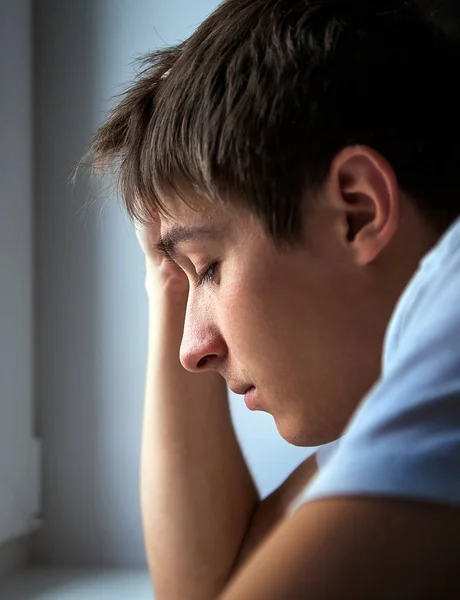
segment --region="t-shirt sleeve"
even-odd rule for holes
[[[327,464],[316,476],[300,497],[303,502],[330,496],[347,495],[389,496],[460,505],[460,266],[459,261],[453,261],[450,268],[430,283],[430,289],[411,316],[410,325],[399,340],[393,355],[388,357],[388,362],[381,378],[361,404]]]

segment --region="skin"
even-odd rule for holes
[[[390,598],[394,600],[448,600],[459,597],[458,557],[460,550],[460,511],[453,508],[414,502],[386,499],[353,498],[323,500],[306,504],[288,519],[283,520],[239,573],[232,580],[224,593],[218,596],[219,600],[336,600],[386,600]]]
[[[443,233],[431,227],[399,188],[393,170],[384,158],[368,147],[356,146],[344,149],[332,162],[329,175],[314,201],[306,199],[303,246],[280,250],[264,233],[256,219],[236,206],[212,206],[198,199],[190,199],[191,208],[171,198],[171,216],[140,235],[147,257],[155,256],[155,276],[147,277],[147,288],[154,289],[160,281],[164,290],[179,290],[186,300],[180,355],[182,366],[193,374],[220,374],[236,392],[254,385],[253,408],[270,412],[285,440],[300,445],[316,445],[338,438],[364,395],[379,376],[383,337],[395,304],[425,254]],[[460,542],[460,517],[457,509],[418,502],[380,498],[344,497],[309,502],[289,517],[286,508],[315,470],[313,463],[305,463],[274,495],[261,502],[254,499],[248,482],[245,501],[237,507],[237,499],[218,493],[229,479],[221,478],[204,517],[200,512],[203,491],[212,489],[212,480],[204,480],[180,506],[171,507],[171,499],[179,503],[185,495],[175,488],[159,503],[152,502],[149,487],[144,483],[146,537],[171,514],[169,528],[179,539],[169,555],[177,559],[164,562],[164,547],[151,550],[150,568],[163,580],[162,597],[188,597],[242,600],[349,598],[452,598],[458,588],[457,559]],[[180,486],[193,463],[189,458],[187,464],[159,465],[155,472],[163,472],[163,486],[152,485],[151,490],[160,490],[171,481]],[[197,551],[184,545],[190,538],[178,524],[178,514],[191,531],[208,532],[210,542],[202,545],[203,560],[192,561]],[[212,578],[206,561],[216,556],[215,534],[229,529],[220,547],[224,549]],[[208,530],[210,518],[229,505],[238,509]],[[175,443],[186,435],[201,402],[189,414]],[[191,398],[167,422],[174,429]],[[178,572],[187,573],[187,586],[181,591],[176,584]],[[223,591],[221,585],[232,556],[237,556]],[[197,466],[214,454],[207,448],[197,455]],[[246,475],[234,471],[233,481],[243,482]],[[246,531],[241,550],[235,555],[242,531]],[[190,513],[190,498],[196,497],[195,514]],[[145,479],[152,471],[150,462],[145,461]],[[161,259],[155,247],[175,261]],[[205,442],[213,433],[214,427],[199,439]],[[226,465],[241,464],[235,455]],[[213,463],[217,479],[223,470]],[[250,506],[258,507],[248,522]],[[187,393],[187,385],[172,401]],[[195,474],[186,489],[194,489]],[[207,417],[199,427],[212,422]],[[208,411],[214,406],[209,396]]]
[[[304,228],[304,243],[296,247],[280,250],[265,234],[258,220],[242,209],[196,202],[190,207],[180,202],[173,203],[171,217],[162,220],[159,246],[184,272],[190,284],[180,357],[183,367],[194,373],[216,371],[226,380],[230,388],[239,393],[254,385],[250,407],[271,413],[281,435],[292,444],[307,446],[323,444],[339,437],[356,406],[379,376],[384,333],[398,298],[417,266],[419,260],[436,239],[436,234],[401,194],[393,171],[383,157],[367,147],[355,146],[344,150],[335,158],[325,185],[306,213]]]
[[[141,501],[146,554],[156,593],[162,600],[215,598],[234,574],[243,566],[272,529],[289,511],[289,506],[316,471],[315,455],[311,456],[266,498],[260,498],[237,441],[231,420],[224,380],[216,372],[190,373],[179,363],[179,352],[183,331],[189,284],[185,274],[156,250],[159,234],[158,223],[136,231],[146,258],[146,287],[149,304],[149,344],[143,424],[141,464]]]

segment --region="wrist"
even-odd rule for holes
[[[149,335],[150,343],[154,343],[154,347],[161,346],[162,352],[166,352],[166,348],[172,348],[176,359],[179,355],[179,350],[182,338],[184,326],[187,299],[177,294],[171,294],[166,291],[162,291],[157,288],[147,292],[148,302],[148,309]]]
[[[175,283],[162,278],[157,274],[150,274],[146,273],[145,286],[150,310],[154,310],[163,314],[165,311],[173,313],[179,313],[183,316],[185,316],[188,294],[187,290],[179,289]]]
[[[146,262],[145,286],[148,297],[157,303],[161,300],[169,304],[177,304],[182,305],[186,303],[188,295],[188,284],[185,277],[177,277],[176,273],[170,271],[163,268],[147,257]]]

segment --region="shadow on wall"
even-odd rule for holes
[[[127,222],[114,200],[100,215],[100,205],[83,211],[92,194],[88,180],[82,177],[73,189],[68,180],[103,114],[103,103],[113,90],[101,90],[98,52],[101,3],[86,0],[75,3],[41,0],[36,3],[35,26],[36,109],[36,320],[37,324],[36,375],[39,430],[44,440],[44,527],[38,544],[40,561],[54,564],[75,565],[145,566],[141,533],[138,491],[138,462],[146,332],[146,314],[143,296],[142,264]]]

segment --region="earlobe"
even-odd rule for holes
[[[346,226],[346,242],[356,264],[364,266],[373,262],[392,239],[397,229],[399,216],[399,189],[394,171],[386,159],[374,150],[365,146],[352,146],[345,149],[337,155],[333,162],[331,173],[334,176]]]

